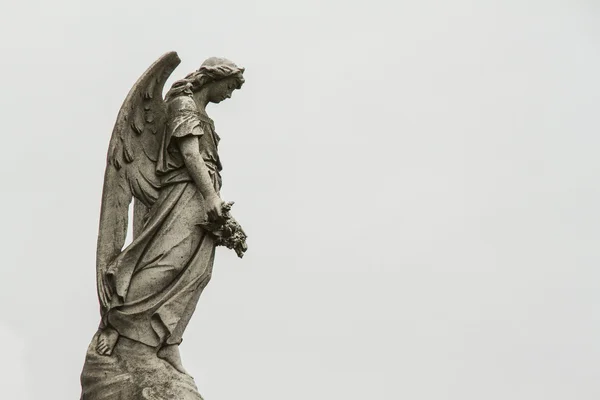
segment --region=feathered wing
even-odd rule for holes
[[[176,52],[169,52],[161,57],[149,67],[133,86],[126,98],[118,114],[109,145],[102,197],[99,232],[97,246],[97,264],[98,292],[102,306],[107,305],[111,290],[106,284],[104,274],[108,265],[121,253],[126,237],[128,222],[128,211],[132,198],[135,198],[134,229],[136,235],[141,228],[141,221],[147,209],[157,200],[159,181],[156,175],[156,162],[166,123],[166,107],[162,94],[165,82],[181,61]]]

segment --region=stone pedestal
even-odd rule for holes
[[[81,376],[81,383],[82,389],[81,400],[203,400],[191,376],[180,373],[167,362],[157,357],[156,349],[120,336],[111,356],[100,355],[95,351],[98,335],[97,333],[88,347],[85,362]]]

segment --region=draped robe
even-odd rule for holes
[[[206,221],[205,200],[188,173],[178,147],[177,139],[191,135],[198,137],[201,156],[208,168],[215,190],[219,192],[221,185],[220,172],[222,168],[217,150],[219,139],[211,119],[199,112],[192,96],[182,95],[167,101],[167,124],[157,163],[157,173],[161,179],[161,187],[158,198],[149,211],[141,231],[108,268],[107,276],[115,291],[110,306],[103,319],[122,336],[154,347],[169,344],[179,344],[201,294],[211,277],[215,253],[215,243],[213,237],[199,225]]]

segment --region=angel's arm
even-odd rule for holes
[[[200,154],[198,137],[193,135],[189,135],[178,139],[178,146],[183,157],[184,163],[190,175],[206,201],[207,211],[209,218],[215,219],[221,217],[222,213],[221,207],[222,201],[215,190],[206,165]]]

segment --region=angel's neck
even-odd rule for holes
[[[208,92],[203,90],[199,92],[195,93],[193,97],[197,107],[199,111],[205,114],[206,114],[206,106],[208,105],[209,101]]]

